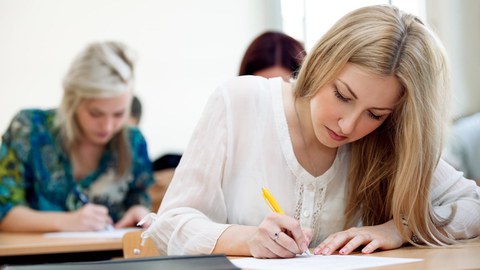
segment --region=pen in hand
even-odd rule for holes
[[[89,199],[88,198],[85,194],[80,191],[79,191],[78,187],[75,187],[74,189],[74,193],[78,200],[84,205],[89,203]],[[107,224],[105,229],[109,231],[113,231],[114,229],[114,228],[111,224]]]
[[[262,187],[262,194],[267,204],[271,209],[274,212],[285,215],[285,213],[276,200],[266,187]],[[314,255],[309,251],[308,247],[305,252],[302,253],[302,255]]]
[[[89,203],[89,200],[87,196],[83,193],[79,191],[77,187],[75,187],[74,190],[74,192],[79,201],[83,204],[84,204],[84,205]]]

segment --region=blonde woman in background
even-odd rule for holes
[[[155,242],[159,250],[170,255],[219,253],[267,258],[293,257],[311,247],[316,254],[349,254],[361,245],[363,254],[380,249],[396,249],[407,243],[436,246],[457,243],[458,239],[474,238],[480,234],[480,187],[440,159],[447,95],[447,65],[443,48],[437,38],[417,17],[403,12],[392,6],[370,6],[353,11],[342,18],[325,34],[307,56],[300,70],[296,83],[290,84],[279,78],[273,79],[251,76],[243,76],[230,80],[219,87],[210,100],[177,169],[154,222],[144,234]],[[261,187],[267,187],[287,215],[272,213],[262,197]]]
[[[0,231],[35,231],[39,232],[56,231],[79,231],[102,230],[113,224],[117,228],[133,226],[145,215],[149,212],[150,203],[146,190],[153,180],[150,161],[148,157],[146,142],[138,129],[127,126],[134,83],[134,59],[132,50],[120,42],[95,42],[86,47],[73,62],[63,82],[64,95],[59,109],[45,110],[34,109],[22,110],[14,118],[3,136],[0,151]]]

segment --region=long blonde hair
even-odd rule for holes
[[[440,220],[433,212],[429,197],[432,176],[440,157],[445,123],[447,119],[448,81],[447,61],[445,51],[438,39],[417,17],[403,12],[392,6],[377,5],[358,9],[348,14],[338,21],[320,40],[308,55],[300,71],[295,87],[295,98],[311,98],[320,88],[336,79],[347,62],[355,64],[374,74],[385,76],[393,75],[397,77],[403,88],[402,97],[395,110],[381,126],[368,135],[352,144],[349,173],[348,196],[346,211],[347,226],[352,226],[360,216],[364,225],[378,225],[393,219],[402,236],[410,241],[408,229],[412,231],[419,239],[428,245],[435,246],[455,242],[442,234],[436,227],[444,225],[448,220]]]
[[[56,118],[56,125],[60,128],[61,138],[64,146],[67,152],[72,153],[76,144],[82,135],[81,130],[75,116],[76,111],[79,105],[82,101],[94,98],[105,98],[116,97],[126,93],[133,91],[134,73],[134,61],[135,57],[133,51],[122,43],[109,41],[110,42],[96,42],[89,45],[78,55],[72,63],[63,81],[64,94]],[[124,128],[114,136],[109,144],[116,158],[116,173],[119,175],[126,175],[130,168],[131,160],[131,155],[127,135],[127,129]]]

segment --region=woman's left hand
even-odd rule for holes
[[[379,249],[387,250],[390,249],[394,249],[400,247],[404,242],[392,219],[384,224],[374,226],[356,227],[343,231],[332,234],[314,249],[314,254],[330,255],[338,249],[340,254],[349,254],[361,245],[366,245],[360,252],[367,254]]]
[[[123,217],[113,226],[118,229],[120,228],[131,227],[136,227],[138,222],[145,216],[150,213],[148,209],[145,207],[141,205],[135,205],[128,209],[125,213]],[[143,227],[149,225],[145,223]]]

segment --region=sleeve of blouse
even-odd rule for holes
[[[153,175],[151,167],[152,167],[147,148],[147,144],[143,136],[139,130],[135,128],[130,128],[130,138],[132,157],[132,170],[133,180],[130,184],[128,195],[126,197],[126,202],[127,207],[139,204],[151,209],[151,202],[147,190],[153,183]]]
[[[436,170],[435,170],[431,195],[432,203],[434,212],[441,218],[449,218],[454,208],[456,211],[450,223],[443,228],[446,232],[456,239],[469,239],[480,235],[480,187],[476,185],[474,181],[464,178],[462,172],[457,171],[445,161],[441,159]]]
[[[227,120],[228,114],[222,90],[218,89],[210,98],[198,123],[193,133],[188,146],[176,170],[172,181],[161,204],[156,220],[149,228],[148,235],[153,239],[160,251],[170,255],[199,254],[210,254],[214,248],[217,240],[224,230],[228,228],[226,206],[222,189],[227,142]]]
[[[13,119],[7,130],[2,137],[2,143],[0,147],[0,222],[12,208],[18,205],[26,205],[25,189],[26,187],[25,178],[26,170],[25,165],[29,158],[30,141],[29,137],[32,128],[32,124],[28,113],[20,112]]]

